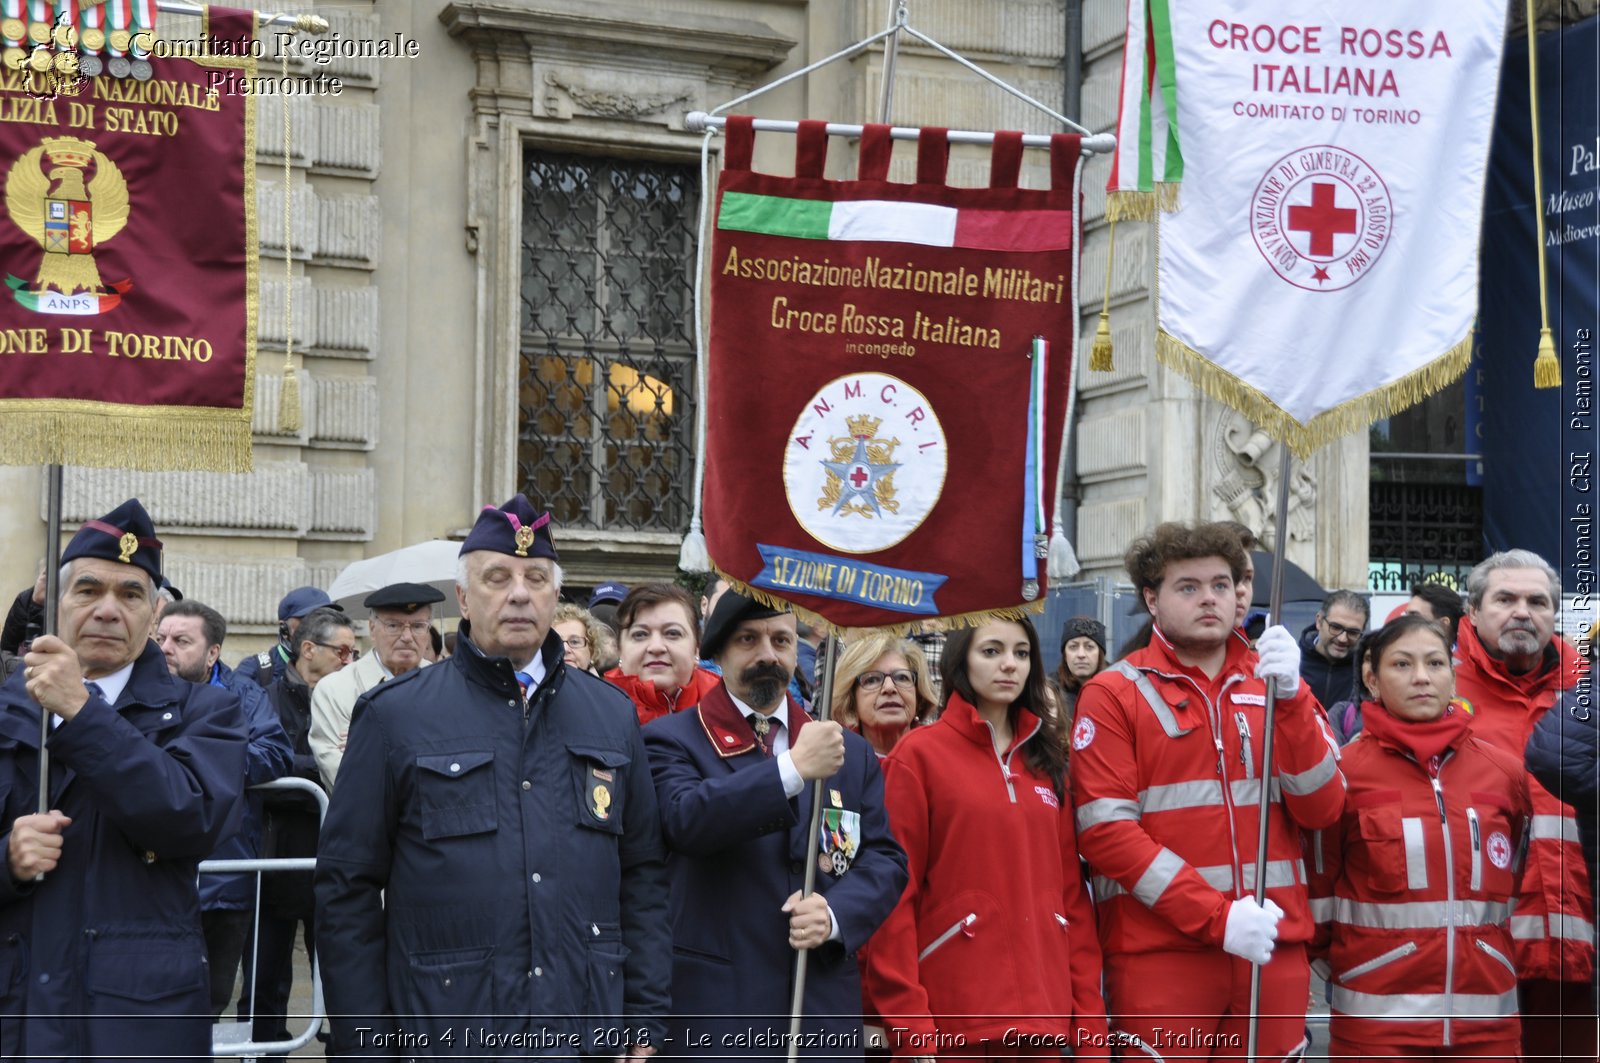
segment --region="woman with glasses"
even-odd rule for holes
[[[888,633],[874,632],[847,645],[837,665],[831,700],[831,719],[867,738],[880,758],[885,758],[906,733],[929,718],[937,707],[924,653],[915,643]]]
[[[618,607],[616,616],[619,632],[619,666],[605,673],[604,678],[621,689],[634,701],[640,723],[697,706],[703,696],[720,682],[720,677],[698,666],[699,629],[692,600],[683,588],[668,583],[649,583],[634,587]]]
[[[610,628],[585,609],[573,603],[560,603],[555,612],[552,628],[563,641],[565,662],[567,666],[599,675],[599,663],[616,652],[611,646]]]
[[[884,1019],[892,1054],[926,1061],[940,1055],[1060,1058],[1069,1045],[1077,1058],[1108,1058],[1107,1026],[1101,990],[1101,955],[1093,913],[1080,870],[1060,718],[1045,711],[1046,685],[1037,633],[1028,621],[996,620],[949,633],[941,661],[946,702],[936,723],[905,735],[887,761],[885,802],[894,834],[907,853],[910,878],[896,908],[871,941],[865,981],[870,998]]]
[[[1454,697],[1455,679],[1449,641],[1439,626],[1425,617],[1405,614],[1365,638],[1356,654],[1370,698],[1362,706],[1365,729],[1342,752],[1341,768],[1348,789],[1341,821],[1311,836],[1309,887],[1318,922],[1312,953],[1331,987],[1330,1057],[1337,1059],[1463,1059],[1508,1061],[1521,1058],[1515,949],[1510,929],[1512,900],[1517,894],[1530,807],[1526,773],[1519,759],[1474,736],[1471,708]]]

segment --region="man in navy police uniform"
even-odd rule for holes
[[[457,595],[470,631],[449,660],[390,679],[358,700],[319,850],[316,880],[318,942],[335,1050],[350,1055],[426,1057],[498,1054],[645,1056],[656,1050],[665,1031],[670,969],[666,871],[655,796],[632,702],[597,677],[564,666],[562,640],[550,628],[562,579],[548,523],[520,494],[501,507],[484,509],[462,547]]]
[[[237,696],[214,686],[193,684],[171,675],[163,653],[149,637],[161,567],[161,545],[143,505],[132,498],[104,518],[84,524],[63,552],[58,635],[36,638],[21,670],[0,689],[0,839],[7,865],[0,875],[0,1058],[208,1058],[212,1040],[208,969],[196,883],[196,866],[240,824],[248,735]],[[37,813],[40,710],[50,714],[48,813]]]
[[[867,742],[832,721],[813,721],[786,692],[796,664],[797,620],[731,590],[720,597],[707,623],[701,650],[720,664],[724,680],[695,709],[658,718],[644,729],[670,856],[673,941],[671,1050],[677,1057],[783,1057],[786,1048],[796,952],[809,949],[800,1053],[807,1058],[863,1059],[860,980],[855,954],[893,909],[907,881],[906,856],[889,831],[879,760]],[[808,836],[813,790],[821,778],[824,815],[817,839]],[[807,862],[817,863],[816,893],[800,897]]]

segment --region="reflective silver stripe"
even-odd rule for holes
[[[1469,826],[1471,847],[1470,878],[1469,888],[1475,892],[1482,889],[1482,846],[1480,822],[1475,808],[1468,807],[1466,811]]]
[[[1119,661],[1110,668],[1134,683],[1140,694],[1157,718],[1167,736],[1171,738],[1177,738],[1189,733],[1192,729],[1180,729],[1170,707],[1166,703],[1145,674],[1126,661]]]
[[[1551,936],[1571,940],[1583,941],[1592,943],[1595,939],[1595,928],[1590,922],[1578,916],[1562,913],[1550,913],[1549,918]]]
[[[1236,805],[1260,806],[1260,780],[1256,778],[1233,780],[1230,784],[1230,795]],[[1269,801],[1278,802],[1282,800],[1282,789],[1278,779],[1272,778],[1269,785]]]
[[[1220,785],[1217,780],[1196,780],[1149,787],[1139,793],[1138,806],[1141,812],[1150,813],[1170,811],[1192,808],[1222,806],[1223,800]]]
[[[1314,856],[1314,867],[1317,874],[1321,875],[1325,873],[1325,863],[1323,845],[1323,831],[1319,829],[1311,832],[1311,845]]]
[[[1131,892],[1134,896],[1148,907],[1153,907],[1176,876],[1186,865],[1182,858],[1168,849],[1162,848],[1135,884]]]
[[[1406,857],[1408,888],[1419,891],[1428,889],[1428,880],[1426,864],[1426,853],[1422,820],[1418,817],[1403,817],[1401,822]]]
[[[1300,875],[1299,881],[1304,881],[1304,871],[1303,864],[1297,860],[1268,861],[1266,872],[1266,887],[1271,888],[1293,886],[1297,883],[1296,874],[1297,868]],[[1242,870],[1244,881],[1242,889],[1247,892],[1255,889],[1256,879],[1256,865],[1252,862],[1243,865]]]
[[[1313,793],[1335,777],[1338,770],[1335,756],[1330,752],[1315,766],[1301,773],[1278,773],[1284,793],[1297,796],[1303,796]]]
[[[1077,808],[1075,815],[1076,829],[1080,834],[1095,826],[1106,823],[1120,821],[1135,821],[1139,819],[1140,808],[1138,803],[1132,800],[1112,798],[1104,798],[1090,801]]]
[[[1234,878],[1231,866],[1227,865],[1210,865],[1206,866],[1198,866],[1194,869],[1210,886],[1222,892],[1232,892],[1234,885]]]
[[[1544,918],[1536,915],[1530,916],[1512,916],[1509,922],[1512,938],[1520,940],[1540,940],[1546,937]]]
[[[1388,903],[1362,902],[1338,896],[1335,900],[1334,920],[1345,925],[1376,929],[1441,929],[1453,922],[1457,926],[1484,926],[1505,923],[1511,909],[1507,903],[1478,900],[1457,900],[1451,912],[1451,901],[1421,901]]]
[[[1336,912],[1335,898],[1330,897],[1312,897],[1309,902],[1312,916],[1314,921],[1320,923],[1329,922],[1334,919]]]
[[[1573,817],[1549,814],[1532,816],[1531,836],[1533,840],[1559,840],[1563,842],[1579,843],[1580,839],[1576,822]]]
[[[1356,965],[1338,976],[1337,981],[1346,982],[1376,970],[1417,951],[1418,947],[1414,942],[1408,941],[1387,951],[1372,959]]]
[[[1517,995],[1515,989],[1499,994],[1407,994],[1371,994],[1355,992],[1335,983],[1331,988],[1331,1005],[1333,1009],[1346,1015],[1416,1022],[1438,1021],[1444,1017],[1448,998],[1451,1017],[1461,1019],[1489,1019],[1517,1015]]]

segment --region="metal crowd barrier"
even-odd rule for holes
[[[312,1000],[309,1021],[305,1031],[286,1041],[256,1042],[252,1040],[253,1021],[222,1021],[213,1024],[212,1056],[249,1058],[267,1054],[287,1054],[309,1044],[319,1030],[325,1016],[319,965],[314,956],[312,962]],[[250,955],[246,958],[250,964],[251,1016],[253,1020],[256,991],[261,903],[261,875],[266,872],[314,871],[316,863],[315,857],[301,858],[212,860],[200,862],[198,873],[254,873],[256,877]],[[253,790],[299,790],[312,794],[318,804],[319,822],[325,820],[328,806],[328,796],[318,784],[298,777],[285,777],[252,787]]]

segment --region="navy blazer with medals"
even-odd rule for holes
[[[834,842],[808,836],[814,783],[808,781],[798,798],[785,795],[776,758],[766,755],[724,685],[718,685],[697,708],[659,718],[643,728],[670,858],[673,940],[673,1015],[666,1050],[675,1057],[772,1056],[784,1053],[796,952],[788,945],[788,917],[780,906],[803,885],[807,862],[817,862],[816,889],[826,897],[838,926],[839,938],[813,950],[808,961],[801,1054],[810,1058],[861,1059],[861,989],[855,954],[894,908],[907,881],[906,856],[889,831],[879,759],[865,740],[847,730],[845,764],[823,784],[824,809],[859,815],[858,840],[843,875],[835,872]],[[791,743],[809,718],[791,701],[788,708]]]

